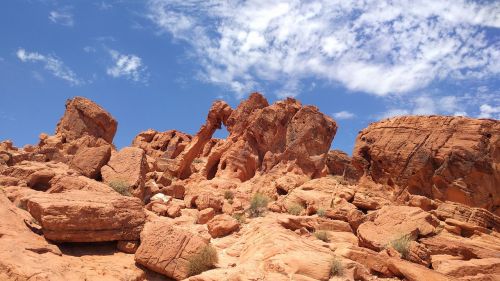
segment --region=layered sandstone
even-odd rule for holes
[[[429,116],[405,116],[388,119],[374,123],[359,133],[353,153],[354,164],[377,182],[400,186],[407,189],[410,193],[438,199],[452,201],[475,207],[480,207],[497,213],[500,205],[500,144],[500,122],[496,120],[480,119],[474,119],[463,117]]]

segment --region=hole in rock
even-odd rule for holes
[[[210,180],[214,178],[217,172],[219,163],[220,163],[220,159],[219,158],[208,170],[207,175],[207,179]]]
[[[288,193],[288,191],[283,188],[284,187],[278,186],[276,189],[277,193],[280,195],[287,195]]]

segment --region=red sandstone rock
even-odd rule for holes
[[[209,221],[215,216],[215,212],[213,208],[208,208],[201,210],[199,213],[197,223],[200,224],[205,224]]]
[[[460,117],[430,116],[405,116],[385,120],[372,124],[358,135],[353,155],[354,164],[376,181],[391,185],[396,184],[402,188],[407,188],[410,193],[457,202],[467,205],[484,208],[496,213],[500,205],[500,156],[497,152],[500,145],[500,120],[475,119]]]
[[[117,194],[92,192],[79,190],[60,193],[48,194],[40,193],[35,195],[31,195],[27,200],[27,208],[31,215],[40,223],[45,237],[50,240],[64,242],[94,242],[120,240],[134,240],[139,238],[139,234],[145,221],[145,215],[140,201],[136,198],[121,196]]]
[[[137,135],[132,142],[132,146],[142,148],[148,156],[150,156],[156,159],[160,158],[167,159],[173,159],[177,157],[185,148],[191,140],[191,136],[175,130],[172,130],[163,132],[159,132],[150,129]]]
[[[70,167],[78,171],[83,175],[87,177],[95,179],[100,178],[101,174],[100,170],[109,160],[111,156],[111,145],[105,145],[98,147],[83,147],[78,150],[75,155],[72,159],[70,163]]]
[[[238,230],[239,228],[239,224],[237,220],[230,216],[226,214],[222,214],[216,216],[208,222],[207,226],[209,231],[210,235],[214,238],[222,237],[230,234]]]
[[[328,173],[332,175],[342,176],[345,179],[349,181],[357,181],[363,174],[355,168],[352,164],[351,158],[345,152],[338,150],[330,150],[327,155],[326,160],[326,165],[328,169]]]
[[[134,147],[126,147],[112,155],[107,165],[103,166],[101,170],[103,181],[108,184],[119,182],[123,183],[129,186],[135,196],[143,200],[150,195],[145,194],[144,187],[148,167],[147,165],[145,153],[142,149]]]
[[[73,175],[59,175],[61,176],[56,176],[50,180],[50,188],[46,191],[49,193],[59,193],[74,190],[79,190],[100,192],[109,193],[116,193],[113,189],[107,185],[89,178],[83,176]]]
[[[117,123],[111,115],[98,105],[88,99],[81,97],[76,97],[66,102],[66,110],[64,115],[57,125],[56,132],[57,135],[61,135],[67,141],[72,141],[86,135],[104,139],[107,142],[111,144],[117,128]]]
[[[360,246],[366,247],[375,250],[380,251],[393,240],[401,238],[403,236],[407,236],[416,238],[420,235],[424,236],[433,233],[435,228],[439,224],[438,220],[428,213],[416,207],[398,206],[386,206],[374,213],[373,219],[363,223],[357,228],[357,234],[360,241]]]
[[[141,243],[135,254],[135,258],[136,262],[154,271],[165,275],[176,280],[181,280],[188,277],[189,269],[189,258],[197,253],[208,244],[207,240],[186,230],[174,227],[170,223],[163,221],[154,221],[146,224],[141,235]]]

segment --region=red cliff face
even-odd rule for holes
[[[353,155],[355,165],[362,170],[375,181],[405,188],[411,193],[426,196],[432,198],[457,202],[471,206],[480,207],[499,213],[500,197],[500,122],[496,120],[476,119],[460,117],[430,116],[404,116],[373,123],[358,134]]]

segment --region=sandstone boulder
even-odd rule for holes
[[[238,230],[240,225],[239,224],[237,220],[230,216],[226,214],[222,214],[216,216],[208,222],[207,227],[208,227],[208,231],[212,237],[212,238],[216,238],[226,236]]]
[[[134,196],[144,200],[151,195],[145,194],[144,187],[145,181],[148,168],[144,151],[140,148],[132,147],[126,147],[111,156],[111,158],[107,164],[101,168],[101,172],[103,180],[106,184],[110,184],[121,183],[127,185],[131,190]]]
[[[200,236],[192,233],[186,230],[174,227],[170,223],[163,221],[153,221],[146,224],[141,235],[141,243],[135,254],[135,261],[149,269],[176,280],[181,280],[189,277],[189,259],[194,255],[200,252],[204,247],[208,245],[208,241]]]
[[[93,179],[97,179],[101,177],[100,169],[108,162],[111,156],[111,145],[105,145],[98,147],[83,147],[78,150],[75,155],[72,159],[70,163],[70,167],[78,171],[85,176]]]
[[[388,119],[374,123],[360,132],[357,138],[353,154],[353,161],[355,165],[377,182],[406,188],[410,193],[439,199],[452,201],[475,207],[481,207],[496,213],[500,205],[500,170],[500,153],[498,153],[500,145],[500,120],[475,119],[460,117],[432,116],[404,116]]]
[[[16,207],[0,192],[0,215],[1,219],[0,228],[0,280],[26,280],[49,281],[84,280],[145,280],[149,275],[136,266],[132,255],[116,252],[115,248],[99,244],[87,244],[82,248],[78,243],[74,246],[65,244],[56,246],[52,244],[35,232],[36,221],[25,211]]]
[[[441,203],[438,207],[434,212],[438,218],[442,220],[451,219],[457,220],[462,222],[467,223],[484,228],[497,231],[500,231],[500,217],[485,210],[481,208],[472,208],[461,204],[455,203]]]
[[[79,190],[100,192],[109,193],[116,193],[113,189],[107,185],[84,176],[74,175],[61,175],[55,177],[50,180],[50,188],[46,191],[49,193],[59,193],[74,190]]]
[[[110,193],[102,193],[78,190],[61,193],[55,193],[51,194],[41,193],[29,196],[27,200],[27,208],[30,213],[41,225],[45,238],[53,241],[66,242],[95,242],[121,240],[134,240],[139,239],[139,235],[145,221],[145,214],[139,199]]]
[[[398,239],[404,236],[416,238],[420,236],[425,236],[434,233],[435,229],[439,224],[438,220],[430,214],[416,207],[400,206],[386,206],[377,211],[373,215],[370,220],[363,223],[357,228],[357,235],[360,242],[360,246],[366,247],[378,251],[383,249],[393,240]]]
[[[98,105],[90,100],[82,97],[76,97],[67,101],[65,114],[59,122],[56,129],[56,134],[63,136],[64,140],[68,142],[79,138],[86,135],[104,139],[106,142],[111,143],[116,132],[117,126],[116,120],[106,111]]]
[[[326,160],[326,165],[328,169],[328,173],[332,175],[342,176],[344,180],[351,181],[357,181],[363,175],[360,171],[356,169],[352,163],[352,159],[345,152],[338,150],[330,150],[327,155]]]

